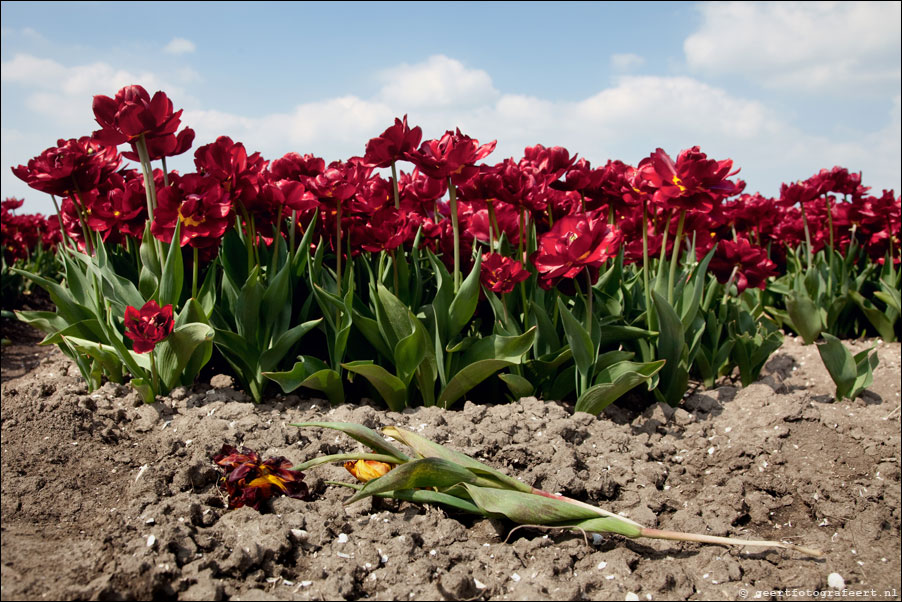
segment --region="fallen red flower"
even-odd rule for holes
[[[238,449],[225,443],[219,453],[213,457],[214,463],[223,468],[224,472],[219,482],[220,488],[228,494],[228,507],[231,509],[249,506],[261,511],[262,504],[273,497],[282,494],[295,499],[309,499],[309,491],[303,480],[303,473],[291,470],[292,464],[284,457],[271,457],[261,462],[260,457],[255,451],[247,448]]]

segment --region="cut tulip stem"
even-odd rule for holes
[[[729,537],[712,536],[646,528],[641,528],[640,537],[676,541],[680,541],[731,546],[742,546],[776,548],[791,550],[810,556],[819,558],[824,556],[822,551],[815,549],[773,540],[747,540]]]

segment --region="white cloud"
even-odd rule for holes
[[[498,96],[498,92],[492,85],[491,77],[483,70],[466,68],[461,62],[443,55],[433,55],[423,62],[411,65],[405,64],[380,72],[379,77],[383,84],[380,94],[380,99],[389,104],[398,104],[408,107],[430,107],[475,106],[486,102]]]
[[[611,67],[615,70],[621,72],[630,71],[642,66],[645,62],[644,57],[633,53],[619,53],[611,55],[610,60]]]
[[[171,40],[163,49],[166,53],[178,55],[180,54],[191,53],[195,51],[196,47],[194,43],[188,39],[176,37]]]
[[[112,94],[122,85],[139,82],[150,90],[164,89],[179,107],[187,106],[181,121],[197,131],[195,147],[212,142],[222,134],[244,143],[249,152],[260,151],[266,159],[275,159],[290,151],[315,154],[329,161],[363,154],[366,142],[392,124],[394,118],[409,113],[409,124],[422,126],[425,138],[435,138],[455,126],[484,143],[496,139],[499,147],[487,160],[493,163],[509,156],[520,157],[528,144],[561,145],[599,165],[612,157],[634,164],[660,146],[673,155],[695,144],[714,159],[732,158],[753,191],[776,195],[780,182],[807,177],[821,168],[836,165],[864,171],[865,184],[900,190],[900,97],[897,90],[883,126],[869,132],[846,129],[840,134],[809,133],[794,125],[792,120],[762,101],[747,99],[693,77],[625,76],[592,95],[576,101],[558,101],[536,96],[504,93],[495,89],[488,74],[443,56],[382,71],[383,88],[370,98],[349,93],[280,109],[269,114],[231,113],[197,102],[187,94],[196,82],[191,73],[184,74],[184,90],[155,73],[133,73],[102,62],[70,67],[26,54],[2,63],[5,108],[8,89],[21,87],[29,106],[50,133],[35,134],[26,120],[3,131],[3,160],[9,165],[23,163],[61,136],[88,134],[94,123],[89,100],[94,93]],[[170,168],[191,171],[193,150],[169,162]],[[3,175],[4,194],[24,195],[10,180],[10,172]]]
[[[685,40],[684,49],[689,67],[702,72],[716,74],[735,74],[755,79],[766,85],[800,90],[825,89],[854,91],[858,88],[891,85],[897,89],[899,83],[900,7],[900,2],[790,2],[768,3],[731,2],[702,4],[698,7],[703,21],[699,29]]]

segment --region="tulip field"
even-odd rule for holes
[[[361,155],[333,161],[297,151],[269,159],[225,135],[201,145],[168,96],[135,85],[92,99],[98,131],[54,145],[11,170],[33,190],[53,197],[54,216],[21,214],[22,199],[2,201],[4,323],[27,324],[41,332],[42,355],[30,382],[4,376],[4,564],[17,537],[33,537],[11,517],[44,521],[28,503],[38,491],[66,499],[54,519],[91,531],[78,515],[99,504],[106,551],[84,557],[98,569],[86,583],[73,571],[54,592],[61,599],[111,597],[230,598],[265,593],[278,599],[422,598],[427,599],[604,599],[740,597],[740,586],[765,588],[775,565],[798,563],[805,587],[825,586],[832,567],[863,588],[869,584],[850,559],[837,563],[838,541],[897,580],[899,555],[854,543],[858,532],[899,547],[898,345],[902,310],[902,212],[898,193],[868,188],[866,175],[836,165],[784,184],[775,198],[757,193],[731,158],[711,158],[700,148],[655,149],[634,165],[613,158],[595,166],[574,149],[536,144],[511,159],[494,156],[496,141],[482,142],[454,128],[431,140],[404,115],[360,147]],[[45,442],[19,452],[32,466],[56,457],[39,483],[16,457],[17,441]],[[16,597],[36,595],[26,579],[36,568],[13,564]],[[168,170],[166,160],[193,150],[194,172]],[[96,470],[97,491],[87,492],[76,475]],[[39,294],[49,297],[52,309],[16,305]],[[863,426],[841,427],[856,412]]]
[[[841,397],[853,398],[868,385],[875,360],[867,354],[853,357],[838,339],[874,335],[893,342],[899,335],[900,203],[893,190],[873,196],[859,175],[837,167],[784,186],[778,199],[748,193],[731,159],[710,159],[696,146],[678,153],[675,161],[660,147],[634,167],[613,159],[598,168],[561,147],[528,146],[522,158],[482,164],[495,148],[454,130],[424,142],[422,131],[401,119],[365,145],[363,156],[333,162],[293,152],[271,162],[225,136],[195,149],[196,173],[167,172],[165,158],[188,151],[195,139],[166,95],[131,85],[112,97],[96,96],[92,107],[100,129],[88,138],[65,140],[12,171],[36,190],[52,195],[59,208],[56,223],[46,218],[43,247],[58,245],[63,284],[17,267],[6,270],[48,290],[57,312],[20,312],[17,317],[36,326],[75,361],[91,389],[105,381],[130,382],[147,402],[179,385],[190,385],[210,362],[227,365],[244,389],[258,402],[273,391],[308,390],[337,403],[371,396],[394,410],[417,405],[451,407],[469,396],[497,399],[527,397],[576,401],[576,410],[596,414],[631,390],[676,406],[695,381],[710,387],[724,377],[751,384],[788,330],[819,346]],[[28,255],[26,233],[34,227],[4,218],[4,243],[7,266]],[[141,170],[123,167],[124,159],[138,160]],[[19,201],[7,200],[3,211],[10,214]]]

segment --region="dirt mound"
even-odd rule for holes
[[[222,375],[192,389],[178,389],[160,403],[147,407],[127,386],[109,384],[88,395],[75,367],[57,351],[24,346],[3,349],[2,422],[2,598],[103,599],[174,597],[181,599],[628,599],[717,599],[783,596],[813,598],[830,589],[827,576],[837,572],[849,590],[867,591],[865,599],[900,599],[900,345],[878,343],[880,363],[871,389],[855,402],[831,403],[832,385],[815,349],[790,338],[768,363],[763,379],[744,390],[728,386],[695,393],[677,410],[659,404],[638,413],[614,407],[597,420],[562,404],[529,399],[498,405],[466,403],[460,412],[421,408],[395,413],[368,406],[329,407],[324,401],[282,395],[256,406]],[[226,511],[211,457],[225,443],[248,446],[267,456],[281,454],[297,464],[315,456],[358,449],[358,444],[338,432],[291,427],[288,423],[317,420],[358,422],[374,428],[394,423],[471,455],[539,487],[588,501],[658,528],[761,539],[784,539],[825,550],[827,559],[815,560],[789,552],[681,544],[525,528],[509,533],[513,525],[390,500],[369,500],[345,507],[346,489],[326,485],[326,481],[351,479],[340,466],[323,466],[305,473],[314,501],[278,498],[267,515],[248,508]]]

